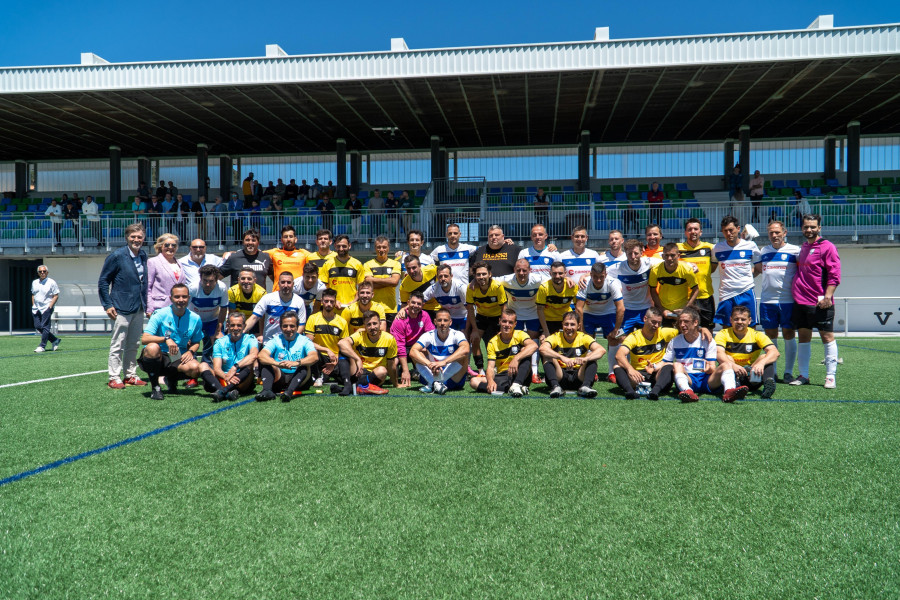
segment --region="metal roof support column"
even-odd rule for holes
[[[847,163],[846,167],[847,177],[847,186],[858,186],[860,178],[860,123],[857,121],[851,121],[847,126]]]
[[[440,173],[439,177],[444,178],[449,178],[449,153],[445,147],[439,147],[439,161]]]
[[[836,140],[834,135],[827,135],[824,140],[824,170],[823,174],[825,179],[836,179],[836,166],[835,162]]]
[[[431,178],[433,180],[441,178],[440,147],[441,138],[438,136],[431,136],[430,140]]]
[[[742,189],[746,190],[749,189],[750,169],[750,126],[745,124],[740,126],[739,130],[740,142],[740,147],[739,158],[742,176]]]
[[[584,129],[580,135],[580,141],[578,147],[578,185],[577,189],[580,191],[590,191],[590,131]]]
[[[110,204],[121,204],[121,148],[117,146],[109,146],[110,155],[109,168],[109,183],[110,181],[109,197],[107,201],[107,206]]]
[[[361,156],[359,151],[350,151],[350,192],[357,194],[359,193],[361,176]]]
[[[232,160],[230,156],[226,155],[221,155],[219,159],[220,165],[220,171],[219,194],[223,198],[223,202],[229,202],[231,199],[232,173]],[[243,232],[237,232],[232,235],[238,237]]]
[[[204,143],[197,143],[197,197],[202,196],[209,200],[208,196],[209,192],[208,177],[208,146]]]
[[[15,160],[15,190],[16,198],[26,198],[28,193],[28,163],[24,160]]]
[[[730,139],[726,139],[723,146],[724,156],[724,167],[723,172],[724,176],[723,181],[723,189],[729,189],[729,179],[734,167],[734,140]]]
[[[151,184],[150,182],[151,178],[151,162],[146,156],[139,156],[137,159],[137,177],[139,183],[144,183],[149,188]]]
[[[346,140],[339,137],[336,141],[336,198],[342,199],[347,197],[346,172],[347,168],[346,161]]]

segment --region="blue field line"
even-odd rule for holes
[[[51,355],[74,353],[102,350],[106,350],[109,348],[103,347],[95,348],[75,350],[65,350],[48,351],[43,354]],[[0,360],[5,359],[32,357],[37,357],[36,353],[33,352],[28,354],[18,355],[0,356]]]
[[[436,396],[432,394],[421,394],[420,398],[442,398],[448,400],[460,398],[464,399],[499,400],[507,400],[520,401],[524,399],[537,399],[556,402],[583,402],[601,400],[618,400],[629,403],[656,402],[642,397],[631,400],[624,399],[624,395],[600,396],[590,399],[582,398],[575,395],[566,395],[561,398],[551,399],[547,393],[534,393],[522,398],[513,398],[507,395],[501,396],[493,396],[489,394],[484,394],[448,392],[445,396]],[[783,399],[775,398],[765,399],[757,397],[747,397],[736,402],[773,402],[796,403],[819,403],[840,404],[844,403],[855,404],[900,404],[900,400],[869,400],[847,399],[815,399],[811,398],[793,399]],[[722,398],[711,396],[701,396],[700,401],[717,402],[722,403]],[[661,396],[658,401],[671,401],[680,402],[679,398],[672,396]],[[301,398],[312,395],[305,392]],[[321,395],[327,397],[337,395],[323,394]],[[403,398],[415,398],[415,396],[406,396]],[[390,393],[385,398],[390,399]]]
[[[877,349],[857,346],[840,343],[838,347],[847,348],[860,349],[870,351],[887,353],[891,353],[900,354],[900,351],[892,350]]]
[[[179,427],[247,404],[255,400],[251,398],[246,400],[233,404],[165,426],[109,445],[52,462],[28,471],[22,472],[0,480],[0,487],[28,477],[34,475],[57,468],[70,463],[115,449],[129,444],[134,443]]]

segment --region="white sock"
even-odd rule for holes
[[[416,368],[419,373],[424,381],[425,381],[427,386],[432,386],[435,380],[435,379],[430,369],[423,365],[416,362]]]
[[[683,373],[678,373],[674,375],[674,379],[677,387],[679,391],[685,391],[690,388],[689,381],[687,375]]]
[[[825,362],[827,376],[835,376],[838,357],[838,348],[835,340],[834,341],[824,344]]]
[[[736,387],[736,383],[735,374],[733,370],[729,369],[723,372],[721,381],[725,390],[732,389]]]
[[[785,364],[784,373],[794,373],[794,368],[797,357],[798,347],[798,342],[796,337],[789,340],[784,340],[785,354]]]
[[[444,383],[452,379],[455,374],[463,368],[458,362],[452,362],[443,368],[441,380]]]
[[[608,373],[612,374],[615,367],[617,363],[615,357],[618,346],[610,346],[607,354],[608,364],[608,369],[609,367]]]
[[[532,354],[531,358],[532,372],[536,374],[538,373],[538,356],[539,354],[540,353],[536,352]]]
[[[809,376],[809,368],[811,356],[811,342],[799,343],[798,348],[798,359],[799,375],[808,378]]]

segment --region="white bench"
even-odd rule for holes
[[[101,307],[97,306],[56,306],[51,317],[51,330],[58,334],[60,323],[73,322],[75,332],[88,332],[87,327],[88,323],[102,323],[104,332],[111,332],[112,321]]]

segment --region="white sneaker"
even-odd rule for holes
[[[60,344],[61,340],[59,339],[56,340],[56,341],[52,343],[52,347],[51,349],[52,351],[56,351],[58,348]]]
[[[313,387],[322,387],[323,385],[323,377],[319,377],[313,381]]]
[[[447,386],[444,384],[436,381],[433,385],[433,389],[434,393],[440,395],[444,395],[448,390]]]
[[[836,387],[836,383],[835,376],[826,376],[824,384],[824,388],[827,389],[835,389]]]
[[[517,383],[513,383],[510,387],[508,391],[509,395],[515,398],[523,397],[523,390],[521,385]]]
[[[432,393],[433,391],[432,387],[428,385],[424,385],[418,390],[422,393]]]
[[[45,348],[40,346],[39,346],[35,348],[34,352],[37,353],[41,353],[45,352]]]

